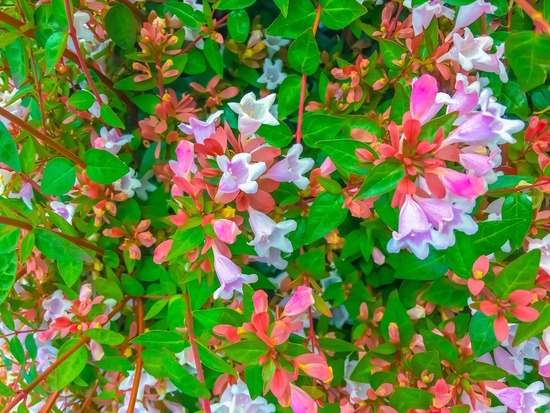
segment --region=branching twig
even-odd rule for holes
[[[135,368],[134,379],[129,403],[127,411],[129,413],[133,413],[134,411],[137,398],[143,365],[143,361],[141,357],[141,353],[142,349],[141,345],[138,345]],[[144,330],[144,322],[143,307],[141,298],[137,298],[138,312],[138,335],[143,334]]]

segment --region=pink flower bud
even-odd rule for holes
[[[236,238],[241,232],[238,228],[237,224],[231,220],[225,219],[220,219],[215,221],[212,225],[215,232],[219,239],[223,242],[228,244],[232,244],[235,242]]]
[[[373,250],[372,255],[374,262],[378,265],[383,265],[385,262],[385,257],[381,251],[376,247],[374,247]]]
[[[169,253],[172,246],[173,240],[167,240],[158,245],[154,252],[154,259],[155,264],[159,264],[163,263],[166,259]]]
[[[286,305],[284,310],[283,315],[290,316],[294,316],[298,315],[302,313],[307,309],[314,303],[314,299],[311,287],[299,286]]]

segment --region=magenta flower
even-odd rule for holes
[[[299,159],[304,147],[300,144],[294,144],[288,151],[285,159],[272,166],[266,174],[265,177],[278,182],[292,182],[299,188],[303,190],[309,186],[309,179],[303,175],[313,167],[314,163],[313,159],[309,158]]]
[[[179,125],[179,129],[185,133],[189,135],[194,135],[196,143],[203,144],[205,139],[209,138],[213,134],[215,133],[216,127],[216,122],[223,113],[223,110],[219,110],[209,116],[206,121],[202,121],[192,117],[189,121],[189,125],[182,123]]]
[[[240,267],[234,263],[228,258],[221,254],[215,246],[213,247],[214,257],[214,268],[221,285],[214,293],[214,298],[230,299],[236,291],[242,294],[242,287],[244,283],[250,284],[256,282],[258,279],[257,275],[249,275],[243,274]]]
[[[290,405],[294,413],[317,413],[318,409],[317,403],[315,401],[312,397],[299,387],[292,384],[290,386],[291,399],[290,400]]]
[[[190,172],[197,172],[197,168],[194,162],[195,157],[194,148],[194,143],[187,141],[183,140],[178,143],[176,150],[177,162],[172,160],[169,161],[169,166],[176,176],[181,177],[187,180],[190,180]]]
[[[247,194],[255,194],[258,189],[258,184],[256,181],[259,177],[266,169],[266,164],[263,162],[258,162],[254,164],[250,164],[251,158],[251,154],[247,153],[238,153],[230,160],[226,155],[217,156],[217,162],[223,174],[220,180],[218,191],[216,195],[216,201],[224,194],[229,194],[234,193],[240,190]]]
[[[475,81],[470,85],[467,77],[459,73],[457,76],[457,80],[455,86],[456,91],[452,97],[453,103],[449,103],[447,107],[447,113],[458,111],[459,117],[466,115],[474,109],[479,104],[479,97],[482,86],[480,81]]]
[[[459,157],[460,164],[470,173],[484,180],[486,184],[490,184],[495,183],[498,177],[494,169],[501,164],[502,159],[500,155],[501,150],[497,147],[487,156],[472,152],[468,152],[460,154]],[[471,150],[475,150],[474,146]],[[463,152],[467,150],[467,147]]]
[[[448,190],[460,197],[470,200],[474,200],[479,196],[486,192],[486,185],[483,179],[472,176],[447,168],[439,168],[436,170],[440,173],[440,177],[443,184]]]
[[[220,240],[228,244],[232,244],[235,242],[236,238],[241,232],[238,227],[236,223],[230,220],[226,219],[220,219],[214,221],[212,225],[214,231]]]
[[[283,314],[290,317],[302,314],[306,310],[312,305],[314,304],[314,299],[311,287],[299,286],[289,300],[285,306]]]
[[[444,93],[438,92],[438,87],[436,79],[430,75],[424,75],[414,81],[411,94],[410,109],[411,116],[422,124],[424,124],[433,118],[439,111],[445,103],[453,102],[450,96]]]

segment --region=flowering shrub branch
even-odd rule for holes
[[[20,0],[0,6],[0,346],[0,411],[150,412],[443,413],[492,412],[543,413],[550,402],[550,211],[547,197],[550,192],[550,82],[550,30],[548,1],[451,0],[413,1],[329,0],[37,1]]]

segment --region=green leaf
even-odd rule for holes
[[[515,260],[506,266],[497,275],[493,289],[494,294],[501,299],[507,299],[512,292],[519,290],[530,290],[534,285],[538,273],[541,256],[541,249],[533,249]]]
[[[499,221],[487,221],[479,223],[477,233],[470,237],[475,248],[478,251],[479,255],[484,254],[486,255],[494,252],[496,249],[502,247],[508,238],[509,231],[515,231],[516,227],[524,225],[524,219],[504,219]]]
[[[181,21],[185,27],[192,29],[197,29],[201,27],[205,22],[204,14],[200,12],[196,12],[190,5],[186,3],[169,2],[165,4],[165,7]]]
[[[110,330],[99,328],[94,328],[84,331],[83,335],[90,338],[99,344],[103,344],[111,346],[117,346],[123,343],[125,338],[122,334]]]
[[[235,10],[230,13],[227,22],[228,30],[231,36],[236,42],[240,43],[244,43],[247,39],[250,29],[250,18],[245,10]]]
[[[188,53],[188,61],[184,68],[183,72],[187,74],[193,75],[203,73],[206,69],[206,62],[204,57],[202,53],[195,49],[193,49]]]
[[[65,5],[65,0],[52,0],[51,2],[53,9],[53,14],[56,21],[60,26],[64,28],[68,28],[67,11]],[[72,3],[70,3],[71,9],[70,14],[74,16]]]
[[[324,338],[320,338],[319,343],[322,348],[327,351],[330,351],[344,353],[348,353],[362,351],[365,349],[356,346],[349,342],[339,339]]]
[[[391,69],[400,69],[400,66],[393,62],[395,61],[401,61],[403,53],[406,53],[406,49],[397,43],[398,42],[383,39],[379,39],[380,47],[381,54],[383,62]]]
[[[367,9],[355,0],[320,0],[321,12],[321,20],[325,26],[333,30],[339,30],[344,28],[363,15],[367,12]]]
[[[490,351],[492,351],[500,345],[500,342],[496,339],[494,331],[494,317],[489,317],[478,311],[474,315],[469,326],[469,331],[470,339],[472,344],[473,354],[475,358],[478,358]]]
[[[19,32],[3,32],[1,37],[0,38],[0,48],[4,49],[5,47],[9,45],[20,37],[21,37],[21,33]]]
[[[511,229],[508,234],[509,234],[511,245],[516,249],[521,247],[529,229],[530,229],[533,217],[533,207],[527,196],[520,192],[517,192],[508,196],[505,201],[502,208],[502,219],[522,219],[523,223]]]
[[[513,341],[513,345],[514,347],[535,336],[540,333],[550,325],[550,306],[547,302],[543,301],[537,301],[531,306],[539,311],[539,317],[535,320],[531,322],[523,323],[519,323],[516,334]]]
[[[521,31],[512,34],[507,37],[505,44],[505,55],[510,66],[516,75],[522,90],[527,91],[545,83],[548,66],[550,65],[550,38],[543,34],[538,34],[531,31]]]
[[[412,368],[416,376],[420,378],[425,370],[427,370],[428,374],[432,374],[434,375],[433,379],[429,382],[427,384],[433,383],[437,380],[442,377],[441,370],[441,363],[439,355],[437,351],[431,351],[427,350],[427,351],[415,354],[412,358],[411,362]]]
[[[398,291],[394,290],[389,296],[385,311],[381,323],[381,332],[385,340],[389,342],[389,333],[388,331],[390,323],[396,323],[399,330],[400,343],[404,346],[408,346],[414,335],[415,331],[411,320],[399,298]]]
[[[482,362],[472,361],[465,366],[465,372],[468,373],[470,378],[476,381],[497,380],[508,377],[509,373],[502,369],[494,365]]]
[[[318,141],[317,145],[324,153],[328,155],[336,167],[348,174],[365,175],[368,171],[365,164],[357,157],[356,152],[357,149],[361,148],[369,150],[367,145],[354,139],[335,139],[328,141]]]
[[[408,111],[410,106],[410,101],[409,97],[400,83],[395,83],[395,93],[391,103],[390,116],[389,120],[401,125],[404,113]]]
[[[205,235],[204,230],[200,227],[189,228],[191,229],[181,230],[177,230],[173,237],[173,243],[167,258],[168,261],[179,258],[180,257],[187,252],[188,252],[200,245],[204,240]]]
[[[131,99],[134,104],[140,109],[146,113],[154,116],[156,106],[162,102],[157,96],[149,94],[143,94],[135,96]]]
[[[252,366],[244,366],[244,372],[246,383],[252,399],[256,399],[258,397],[263,395],[263,388],[264,382],[262,374],[263,370],[263,367],[259,365]]]
[[[435,280],[422,295],[422,299],[445,307],[460,307],[467,306],[470,293],[467,287],[453,282],[446,277],[442,277]]]
[[[47,163],[44,169],[41,189],[43,194],[50,195],[63,195],[70,191],[74,186],[76,179],[76,174],[74,164],[70,161],[64,158],[54,158]]]
[[[56,32],[49,37],[46,43],[45,49],[46,69],[46,75],[50,73],[62,57],[67,45],[68,33],[64,32]]]
[[[22,172],[28,175],[31,173],[34,168],[36,160],[36,150],[33,139],[29,137],[23,142],[21,151],[19,155]]]
[[[153,89],[157,86],[155,80],[151,78],[144,81],[136,82],[135,79],[138,75],[133,75],[135,76],[130,76],[117,82],[114,86],[115,89],[125,91],[145,91]]]
[[[90,262],[92,261],[88,254],[79,247],[56,233],[42,228],[34,228],[36,247],[47,257],[57,261],[86,261]]]
[[[289,4],[289,6],[287,15],[280,14],[268,28],[266,32],[268,35],[277,36],[282,36],[288,38],[296,38],[307,29],[313,26],[315,20],[316,12],[312,3],[308,0],[292,0]]]
[[[148,348],[161,350],[166,349],[171,352],[178,353],[182,351],[185,347],[185,343],[179,334],[171,332],[159,330],[153,330],[140,335],[132,340],[131,341],[132,344],[138,344]]]
[[[291,114],[299,109],[299,105],[301,92],[302,77],[293,74],[286,77],[280,86],[278,96],[278,118],[282,119]]]
[[[125,129],[124,123],[123,123],[112,109],[107,104],[103,103],[101,106],[100,111],[100,115],[102,119],[103,120],[109,125],[114,127],[117,128]]]
[[[4,302],[8,296],[15,281],[17,266],[17,256],[15,252],[4,254],[0,254],[0,305]]]
[[[85,346],[81,346],[66,360],[54,371],[53,376],[54,376],[57,390],[61,390],[79,376],[86,366],[88,358],[88,353]],[[75,338],[68,341],[62,346],[57,355],[57,359],[67,352],[81,340]]]
[[[220,10],[233,10],[242,9],[250,6],[256,2],[256,0],[220,0],[219,2],[215,3],[214,8]]]
[[[80,261],[57,261],[57,265],[61,276],[68,287],[72,287],[78,280],[83,270],[83,263]]]
[[[153,318],[154,317],[164,309],[168,303],[170,299],[160,299],[153,304],[145,316],[144,320],[148,320]]]
[[[21,37],[16,39],[8,45],[4,47],[5,55],[7,57],[9,70],[11,71],[11,77],[16,88],[21,88],[28,74],[28,56]]]
[[[193,317],[197,320],[207,329],[212,330],[216,325],[227,324],[237,327],[241,327],[244,321],[242,314],[234,310],[227,308],[221,307],[212,309],[198,310],[193,312]]]
[[[119,356],[111,356],[109,357],[105,357],[100,360],[95,362],[95,366],[100,369],[110,372],[121,372],[127,375],[129,371],[135,370],[135,365],[126,358]]]
[[[19,242],[21,231],[18,227],[9,226],[9,225],[0,224],[0,254],[6,254],[11,252],[15,250]],[[22,253],[21,248],[19,253]]]
[[[3,383],[0,382],[0,396],[9,397],[13,396],[15,394],[14,391]],[[32,335],[27,336],[28,337]]]
[[[85,161],[87,165],[86,171],[88,176],[92,181],[105,185],[111,184],[124,176],[130,171],[129,167],[114,155],[105,150],[95,149],[89,149],[85,155]]]
[[[219,51],[219,47],[218,43],[207,37],[204,42],[204,52],[206,59],[212,68],[216,73],[219,77],[223,79],[223,71],[224,67],[223,60],[222,56]]]
[[[126,5],[119,3],[115,3],[115,6],[110,8],[104,18],[104,27],[112,41],[123,49],[129,49],[134,45],[136,38],[136,33],[133,14]]]
[[[441,126],[444,131],[444,136],[448,135],[454,122],[458,116],[458,112],[453,112],[446,115],[433,119],[422,126],[422,129],[418,137],[418,141],[424,141],[426,140],[433,143],[435,137]]]
[[[519,86],[516,82],[510,81],[503,84],[501,93],[499,97],[499,101],[507,107],[506,113],[514,114],[520,117],[524,118],[528,116],[530,112],[529,106],[526,94],[520,90]]]
[[[23,262],[27,261],[26,260],[30,255],[35,245],[35,236],[33,232],[28,232],[25,236],[21,242],[19,252],[20,256],[20,260]]]
[[[250,365],[258,364],[258,360],[267,353],[268,349],[266,344],[262,341],[240,341],[238,343],[227,345],[221,349],[226,356],[239,363]]]
[[[401,387],[396,387],[390,399],[390,406],[397,410],[398,413],[407,413],[411,409],[416,409],[429,410],[433,400],[433,394],[423,390],[413,388]]]
[[[405,177],[403,168],[400,164],[391,162],[382,162],[374,167],[367,175],[367,177],[364,182],[355,198],[357,200],[368,198],[372,198],[379,195],[390,192],[396,189],[399,182]]]
[[[21,167],[19,155],[18,151],[13,138],[9,132],[4,124],[0,121],[0,161],[17,172],[21,172]]]
[[[11,352],[13,356],[18,362],[21,366],[25,366],[26,357],[25,356],[25,351],[21,342],[17,336],[15,336],[10,340],[9,345],[9,347]]]
[[[302,137],[305,144],[313,148],[317,147],[317,143],[320,141],[330,142],[342,129],[345,123],[345,119],[334,116],[315,114],[305,118],[302,127]]]
[[[208,367],[213,370],[222,373],[227,373],[236,377],[238,377],[234,369],[225,361],[213,352],[207,348],[203,346],[200,342],[197,342],[198,346],[198,351],[201,362]]]
[[[454,363],[458,358],[458,352],[455,348],[452,343],[445,338],[436,334],[431,331],[426,330],[422,330],[421,333],[423,340],[425,346],[427,350],[433,350],[437,351],[441,359]]]
[[[279,122],[278,126],[273,126],[264,124],[260,127],[256,133],[260,136],[264,138],[267,143],[272,146],[278,148],[284,148],[288,146],[293,139],[293,135],[289,127],[283,122]]]
[[[133,297],[141,296],[145,294],[145,290],[141,283],[132,277],[127,274],[123,274],[121,277],[122,288],[124,292]]]
[[[481,254],[476,252],[475,247],[470,238],[466,234],[457,231],[455,234],[456,240],[454,245],[446,250],[446,257],[450,267],[455,274],[462,278],[468,279],[473,276],[472,268],[474,263]]]
[[[292,68],[301,73],[309,76],[314,74],[319,66],[319,49],[311,28],[309,28],[296,39],[290,46],[288,52],[288,60]]]
[[[93,94],[85,90],[79,90],[72,94],[67,103],[67,104],[72,106],[79,110],[88,110],[92,106],[95,101]]]
[[[339,195],[342,191],[342,188],[339,183],[335,180],[329,179],[318,176],[315,178],[320,185],[328,192],[335,195]]]
[[[274,0],[275,3],[280,10],[282,14],[285,18],[288,16],[289,0]]]
[[[182,392],[187,395],[209,399],[210,397],[210,393],[203,383],[202,383],[195,377],[186,370],[171,356],[167,356],[165,359],[165,364],[166,372],[171,382]]]
[[[97,278],[95,281],[96,289],[98,294],[106,297],[104,298],[111,298],[116,300],[117,302],[123,300],[123,295],[122,291],[119,286],[116,282],[106,278]]]
[[[343,195],[335,195],[325,192],[323,192],[316,198],[311,206],[307,220],[306,235],[306,244],[310,244],[326,235],[335,228],[337,228],[346,218],[348,211],[345,207],[343,209],[344,199]]]
[[[446,274],[449,269],[449,266],[445,258],[445,254],[430,250],[429,255],[423,260],[419,259],[413,254],[403,252],[398,255],[390,255],[385,261],[395,269],[395,278],[413,280],[434,280]]]

